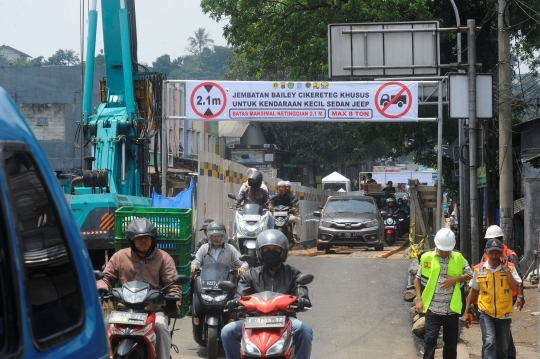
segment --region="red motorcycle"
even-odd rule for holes
[[[242,328],[241,351],[241,355],[242,359],[256,357],[264,358],[271,357],[277,357],[287,359],[293,358],[294,350],[294,343],[292,335],[292,326],[287,314],[298,311],[296,304],[297,296],[268,291],[240,297],[239,301],[242,305],[237,310],[246,314],[246,318]],[[299,285],[306,285],[312,282],[314,276],[309,274],[303,274],[295,281]],[[221,282],[219,285],[220,288],[227,291],[233,290],[236,286],[231,282]],[[306,311],[312,308],[305,308]]]
[[[398,223],[396,217],[397,211],[388,213],[382,210],[381,215],[385,217],[384,222],[384,238],[388,246],[392,246],[398,238]]]
[[[110,316],[108,330],[108,337],[113,355],[111,358],[117,359],[156,359],[156,353],[155,349],[156,339],[156,335],[154,329],[156,317],[155,312],[145,309],[148,305],[157,304],[162,305],[165,300],[176,301],[182,299],[178,297],[165,296],[165,290],[173,284],[181,285],[185,283],[189,282],[189,278],[182,275],[178,275],[174,277],[173,282],[166,286],[161,291],[151,289],[149,284],[141,281],[133,281],[124,283],[122,288],[113,288],[109,295],[104,296],[102,299],[112,299],[113,302],[122,303],[123,308],[112,312]]]

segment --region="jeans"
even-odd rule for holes
[[[274,229],[274,218],[271,212],[269,212],[268,215],[268,229]],[[237,227],[236,218],[236,216],[233,222],[233,235],[236,234]]]
[[[170,359],[170,351],[172,343],[172,338],[168,326],[168,317],[162,312],[155,312],[156,316],[155,325],[154,329],[156,337],[156,342],[155,346],[156,354],[156,359]],[[105,327],[108,331],[109,321],[110,315],[105,318]]]
[[[481,312],[480,315],[480,324],[482,335],[483,346],[482,349],[482,359],[498,359],[502,358],[506,359],[508,354],[508,350],[511,332],[510,330],[512,318],[504,319],[497,319],[489,316]]]
[[[311,349],[313,337],[313,333],[311,327],[307,324],[293,317],[289,317],[291,322],[294,347],[294,359],[309,359],[311,354]],[[240,359],[240,344],[242,333],[242,327],[245,320],[240,320],[228,324],[224,326],[221,332],[221,337],[226,356],[227,359]]]
[[[437,344],[437,340],[441,325],[443,328],[443,338],[444,342],[443,353],[443,359],[457,359],[457,347],[459,335],[459,314],[442,315],[436,314],[428,310],[425,316],[426,329],[424,337],[424,359],[434,359],[435,351]]]

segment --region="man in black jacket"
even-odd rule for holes
[[[248,269],[240,279],[237,288],[237,297],[248,295],[265,291],[270,291],[297,296],[297,311],[301,311],[305,308],[311,307],[307,287],[296,284],[296,279],[301,275],[300,271],[289,265],[284,263],[288,254],[288,241],[284,234],[277,230],[270,229],[262,232],[257,238],[257,256],[264,265]],[[297,359],[306,359],[310,358],[313,333],[310,326],[294,317],[290,317],[295,348],[293,356]],[[222,329],[221,337],[227,359],[240,359],[240,344],[244,319],[228,324]],[[228,311],[235,311],[241,305],[237,298],[228,303]]]
[[[278,190],[278,194],[275,195],[270,198],[269,210],[273,211],[275,207],[280,206],[280,205],[290,207],[292,214],[289,215],[289,223],[294,223],[293,230],[293,235],[294,241],[298,244],[299,242],[297,233],[300,225],[300,217],[293,214],[297,212],[298,207],[298,203],[293,193],[288,191],[286,185],[286,181],[279,181],[277,186]]]

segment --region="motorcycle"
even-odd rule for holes
[[[156,346],[156,335],[154,330],[156,315],[154,311],[144,309],[148,306],[154,304],[163,304],[164,301],[174,301],[181,300],[181,297],[165,296],[165,290],[174,284],[181,285],[188,282],[189,278],[183,275],[176,275],[171,283],[160,290],[151,289],[149,284],[141,281],[133,281],[124,283],[121,288],[113,288],[111,292],[101,299],[106,300],[110,299],[114,302],[122,304],[124,308],[111,312],[108,329],[108,337],[113,355],[111,358],[116,359],[155,359],[156,355],[155,344]]]
[[[233,296],[235,292],[219,289],[218,284],[222,281],[230,281],[236,284],[237,269],[229,269],[229,267],[221,263],[205,263],[202,268],[196,271],[197,276],[194,281],[195,285],[193,299],[193,310],[192,317],[193,335],[194,339],[199,345],[207,348],[207,358],[212,359],[217,358],[218,352],[218,343],[221,343],[220,336],[221,330],[228,321],[229,317],[223,310],[226,304]]]
[[[294,352],[294,344],[292,333],[292,326],[287,314],[299,311],[295,304],[297,297],[293,295],[284,294],[268,291],[245,296],[238,298],[241,305],[237,310],[246,314],[246,319],[242,328],[241,345],[241,358],[264,357],[277,357],[287,359],[293,358]],[[305,274],[299,277],[296,281],[297,285],[307,285],[313,281],[313,275]],[[220,282],[219,287],[225,290],[232,290],[236,287],[234,283],[230,282]],[[304,310],[311,310],[311,308],[304,308]]]
[[[388,246],[392,246],[397,239],[398,235],[398,230],[397,226],[396,213],[388,213],[382,210],[381,215],[385,218],[383,222],[384,226],[384,232],[383,236]]]
[[[257,265],[256,244],[256,239],[259,234],[268,228],[269,213],[268,210],[256,204],[246,204],[242,207],[237,208],[235,219],[236,219],[236,238],[242,254],[250,256],[249,265],[252,267]],[[236,201],[236,196],[229,192],[228,197]]]
[[[400,237],[409,232],[410,224],[410,214],[406,213],[402,210],[398,210],[397,212],[398,232],[398,237]]]
[[[296,244],[293,235],[293,225],[295,224],[289,222],[289,216],[292,212],[289,206],[280,205],[275,207],[273,213],[275,225],[275,229],[279,230],[285,235],[288,240],[289,244],[289,249],[295,248]]]

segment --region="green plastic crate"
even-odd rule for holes
[[[176,266],[177,271],[179,275],[184,275],[188,277],[192,276],[191,275],[191,260],[187,265],[181,266]],[[191,280],[190,282],[183,284],[182,288],[183,292],[190,289]]]
[[[190,264],[191,258],[190,251],[191,253],[191,236],[189,236],[188,239],[182,240],[175,240],[159,239],[158,237],[157,244],[157,248],[161,249],[168,253],[173,259],[178,271],[178,266],[183,267],[187,264]],[[115,251],[119,251],[121,249],[130,247],[127,239],[123,238],[115,238]]]
[[[126,230],[130,222],[136,218],[147,218],[156,226],[158,234],[158,241],[161,239],[176,240],[189,239],[192,233],[192,209],[165,208],[143,207],[125,206],[115,210],[115,238],[126,238]]]

